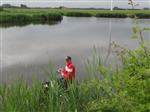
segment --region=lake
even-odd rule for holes
[[[114,41],[123,46],[131,49],[135,49],[138,45],[138,41],[130,38],[132,35],[133,20],[128,18],[127,19],[105,18],[97,18],[93,17],[89,18],[83,17],[63,17],[63,19],[60,23],[53,25],[29,25],[21,27],[0,28],[2,37],[1,36],[2,42],[1,49],[2,55],[1,64],[3,65],[1,71],[1,82],[5,82],[9,83],[20,77],[29,82],[31,82],[34,77],[43,80],[47,78],[46,72],[49,68],[48,64],[53,63],[54,67],[58,68],[65,65],[64,57],[68,55],[72,57],[78,71],[77,76],[78,79],[83,79],[87,74],[85,67],[86,60],[91,59],[94,54],[94,46],[97,50],[98,55],[105,59],[107,54],[110,41],[110,36],[112,41]],[[149,27],[150,19],[140,19],[139,22],[142,27]],[[150,39],[149,32],[144,32],[145,39],[150,46]],[[114,58],[110,56],[109,62],[115,62]],[[111,37],[110,35],[111,30]]]

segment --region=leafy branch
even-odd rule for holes
[[[135,3],[133,0],[132,0],[128,0],[128,5],[131,5],[133,10],[134,9],[136,9],[134,8],[140,4]]]

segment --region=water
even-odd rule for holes
[[[46,78],[46,70],[50,68],[48,68],[49,63],[53,63],[56,68],[60,67],[65,65],[64,57],[68,55],[72,57],[75,64],[78,72],[77,77],[79,79],[83,79],[87,74],[84,68],[85,63],[87,59],[92,57],[94,53],[92,48],[95,46],[99,55],[105,58],[107,54],[110,38],[110,29],[111,31],[111,40],[116,42],[121,45],[128,48],[133,49],[138,46],[138,41],[130,38],[132,34],[131,30],[133,25],[133,20],[129,19],[130,18],[125,19],[93,18],[95,17],[89,18],[64,17],[62,22],[58,24],[52,25],[29,25],[22,27],[17,27],[1,28],[2,32],[2,48],[1,48],[3,55],[1,63],[3,63],[3,66],[1,76],[1,82],[11,82],[19,77],[20,77],[30,82],[35,77],[42,80]],[[150,19],[141,19],[139,22],[142,27],[149,27]],[[149,34],[150,33],[146,32],[144,34],[146,42],[150,43]],[[115,62],[113,58],[109,60]]]

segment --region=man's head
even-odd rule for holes
[[[66,63],[70,63],[72,59],[71,58],[70,56],[67,56],[65,57]]]

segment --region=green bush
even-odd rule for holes
[[[86,88],[85,94],[86,92],[88,96],[84,95],[87,97],[92,97],[92,100],[88,100],[86,104],[86,110],[84,111],[93,112],[141,112],[145,112],[150,111],[150,96],[149,91],[150,93],[150,86],[149,88],[150,82],[150,51],[147,51],[147,55],[145,55],[145,53],[144,49],[136,50],[129,50],[128,54],[125,58],[123,67],[120,71],[112,72],[108,71],[104,66],[100,64],[98,66],[96,63],[95,67],[97,68],[97,71],[93,70],[96,72],[100,72],[104,77],[99,81],[89,82],[89,84],[84,84],[87,85],[82,88]],[[96,92],[92,89],[93,90],[89,89],[91,87],[97,89]],[[88,95],[89,91],[93,91],[93,94],[89,94]],[[93,97],[94,93],[96,93],[97,97]],[[84,91],[84,89],[81,90]],[[96,85],[94,84],[97,83]],[[91,85],[90,87],[88,86]]]

